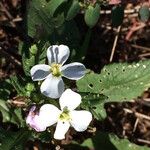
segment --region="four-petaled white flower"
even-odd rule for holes
[[[50,65],[43,64],[39,64],[32,67],[30,72],[33,81],[37,81],[44,80],[40,87],[41,93],[42,93],[46,96],[52,98],[59,98],[63,92],[64,90],[64,83],[62,79],[62,77],[65,77],[72,80],[77,80],[81,78],[85,75],[85,71],[86,69],[84,65],[80,63],[76,62],[68,64],[63,66],[64,62],[65,63],[69,56],[70,52],[68,47],[64,45],[52,45],[54,46],[50,46],[47,50],[47,56],[49,64]]]
[[[60,110],[55,106],[51,104],[44,104],[40,109],[38,115],[35,111],[34,113],[36,106],[32,107],[27,117],[26,122],[28,124],[37,131],[40,132],[46,130],[46,128],[57,123],[56,128],[54,135],[54,138],[60,140],[65,138],[65,135],[71,125],[76,131],[81,132],[86,130],[92,119],[92,115],[89,111],[83,110],[73,110],[80,105],[81,101],[81,96],[77,93],[69,89],[67,89],[61,96],[59,100],[59,102],[61,110]]]

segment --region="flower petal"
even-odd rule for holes
[[[71,63],[67,65],[62,66],[61,71],[63,76],[69,79],[76,80],[77,80],[83,77],[85,74],[86,69],[84,65],[80,63],[76,62],[75,63]]]
[[[32,108],[30,110],[28,115],[26,119],[26,123],[30,125],[30,127],[31,127],[37,131],[38,132],[40,132],[46,130],[46,127],[41,120],[41,116],[40,118],[39,115],[36,114],[36,112],[34,112],[36,108],[36,106],[32,106]]]
[[[35,115],[34,116],[34,112],[36,108],[36,106],[32,106],[26,119],[26,123],[28,124],[32,123],[32,120]]]
[[[74,127],[76,131],[81,132],[86,130],[92,119],[92,115],[89,111],[81,110],[83,111],[79,111],[73,110],[75,111],[71,111],[70,114],[72,120],[70,122],[71,126],[73,126]]]
[[[81,101],[81,97],[80,94],[79,94],[75,92],[70,89],[66,89],[62,95],[61,96],[59,100],[60,106],[62,111],[66,106],[69,110],[73,110],[80,105]]]
[[[60,140],[65,139],[65,135],[68,130],[70,126],[70,124],[67,120],[66,122],[58,121],[54,135],[54,138]]]
[[[64,85],[63,81],[61,77],[54,77],[51,73],[43,82],[40,88],[42,94],[43,94],[48,97],[53,98],[59,98],[63,92],[64,90]]]
[[[49,63],[50,64],[55,63],[60,64],[64,64],[68,58],[70,54],[70,50],[69,50],[68,46],[62,45],[57,46],[59,45],[52,45],[54,46],[50,46],[47,50],[47,55]]]
[[[33,66],[30,71],[31,75],[33,81],[36,81],[45,79],[50,73],[50,66],[48,65],[43,64],[39,64],[34,66]]]
[[[47,126],[44,125],[41,119],[38,115],[36,115],[30,120],[31,121],[26,123],[30,125],[30,127],[31,127],[37,131],[37,132],[41,132],[46,130]]]
[[[44,104],[40,109],[39,113],[39,117],[41,118],[43,124],[47,127],[52,125],[56,123],[61,112],[57,107],[51,104]]]
[[[44,104],[40,109],[38,114],[35,113],[37,112],[34,112],[36,108],[34,105],[32,108],[31,108],[26,120],[27,125],[28,124],[37,131],[40,132],[46,130],[46,128],[56,123],[61,112],[57,107],[51,104]]]

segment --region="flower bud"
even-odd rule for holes
[[[29,50],[30,50],[30,52],[34,55],[38,54],[37,53],[38,48],[37,48],[36,44],[35,44],[31,46]]]

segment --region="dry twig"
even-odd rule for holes
[[[116,34],[115,39],[113,45],[112,52],[111,50],[110,62],[112,62],[112,61],[116,47],[119,35],[119,33],[121,29],[121,25],[120,25],[117,30],[117,36]]]
[[[137,45],[133,44],[131,46],[137,49],[145,50],[146,51],[150,51],[150,48]]]
[[[150,145],[150,141],[142,139],[137,139],[137,141],[142,143]]]
[[[4,3],[0,2],[0,6],[2,9],[2,11],[4,11],[10,21],[10,24],[13,26],[11,27],[16,27],[16,24],[12,21],[13,19],[13,17],[6,8],[3,4]]]
[[[21,66],[21,62],[18,60],[16,58],[5,51],[0,47],[0,51],[2,55],[3,54],[8,58],[9,58],[10,61],[16,65],[20,67]]]
[[[125,108],[124,107],[124,111],[128,113],[135,114],[136,117],[142,119],[140,118],[145,119],[150,121],[150,116],[147,116],[147,115],[136,112],[133,111],[129,109]]]
[[[139,121],[139,119],[137,118],[134,125],[133,132],[135,132]]]

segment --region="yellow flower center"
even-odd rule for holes
[[[61,76],[61,71],[60,70],[61,64],[52,64],[51,67],[50,71],[52,72],[52,75],[57,77]]]
[[[68,121],[72,118],[70,118],[69,110],[66,108],[65,107],[63,111],[59,116],[59,120],[64,121]]]

